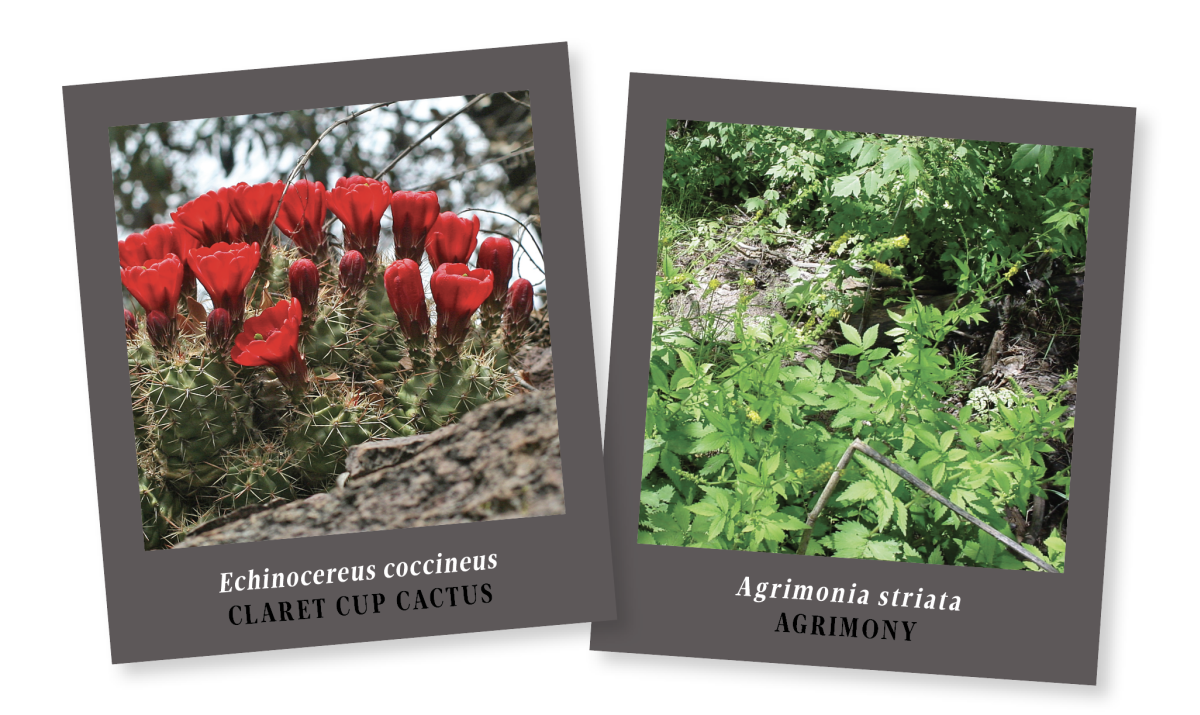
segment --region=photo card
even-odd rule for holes
[[[630,83],[621,223],[605,449],[619,620],[593,624],[592,649],[1087,684],[1096,678],[1135,112],[1127,108],[635,74]]]
[[[113,663],[611,619],[615,616],[567,47],[554,44],[64,87],[64,97]]]

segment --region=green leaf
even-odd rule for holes
[[[670,391],[669,383],[663,371],[651,362],[650,371],[653,385],[664,392],[669,393]]]
[[[866,501],[874,498],[877,494],[877,490],[874,484],[867,480],[862,480],[851,483],[839,496],[838,502],[851,502]]]
[[[835,179],[832,186],[833,196],[842,197],[851,196],[858,197],[862,188],[861,182],[858,176],[852,174]]]
[[[717,451],[728,443],[728,436],[720,432],[714,432],[704,436],[694,443],[689,450],[689,454],[696,454]]]
[[[694,360],[690,354],[683,350],[677,349],[676,352],[680,359],[682,365],[691,376],[698,376]]]
[[[859,151],[862,149],[864,141],[861,137],[856,139],[848,139],[837,146],[836,150],[840,152],[850,154],[852,158],[858,155]]]
[[[646,478],[657,465],[659,460],[659,451],[657,450],[651,452],[647,452],[643,453],[642,478]]]
[[[781,459],[780,453],[774,453],[765,459],[760,465],[760,474],[764,477],[771,477],[776,473],[779,467]]]
[[[719,508],[715,503],[707,501],[702,501],[695,504],[689,505],[686,508],[697,515],[709,517],[716,517],[721,513]]]
[[[861,346],[864,351],[871,348],[876,341],[878,334],[878,324],[871,325],[863,334],[862,337]]]
[[[861,558],[867,545],[870,533],[866,527],[856,522],[844,522],[838,526],[838,530],[834,533],[832,539],[835,552],[834,556],[840,558]]]
[[[729,463],[729,454],[722,453],[710,457],[706,462],[704,467],[700,470],[699,475],[703,477],[709,477],[718,473],[725,464]]]
[[[777,512],[766,518],[777,524],[781,529],[788,530],[797,530],[807,528],[807,525],[800,519],[795,516],[779,512]]]
[[[867,172],[862,178],[862,186],[868,197],[873,197],[878,191],[883,182],[879,175],[872,169]]]
[[[946,452],[953,443],[956,434],[956,430],[949,430],[941,435],[939,446],[940,452]]]
[[[863,341],[862,338],[856,329],[852,326],[845,322],[840,322],[841,331],[848,341],[854,345],[862,348]]]
[[[867,543],[863,551],[863,558],[868,558],[886,561],[896,561],[896,554],[900,549],[901,546],[899,542],[892,540],[874,540]]]

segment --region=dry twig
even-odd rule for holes
[[[811,533],[811,529],[836,487],[854,451],[858,451],[890,470],[915,487],[998,540],[1008,548],[1020,559],[1031,561],[1045,571],[1058,574],[1058,570],[1035,554],[1028,551],[1016,542],[955,504],[918,478],[894,463],[860,440],[855,439],[844,453],[806,522],[807,527],[796,553],[805,554]]]

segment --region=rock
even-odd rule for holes
[[[464,416],[460,422],[428,434],[364,444],[351,449],[347,461],[348,476],[341,487],[299,501],[267,505],[265,509],[232,515],[233,519],[200,528],[175,548],[337,534],[565,513],[557,412],[554,392],[541,390],[489,403]]]

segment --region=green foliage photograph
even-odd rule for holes
[[[1092,164],[1091,149],[928,137],[670,120],[666,128],[638,540],[647,544],[1059,572],[1065,571],[1073,435]]]

